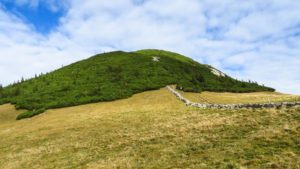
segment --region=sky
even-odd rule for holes
[[[89,1],[75,0],[0,0],[0,84],[7,85],[23,78],[29,78],[42,72],[47,72],[86,58],[98,53],[107,52],[116,50],[131,51],[142,49],[161,49],[168,50],[188,56],[201,63],[209,64],[237,79],[256,81],[260,84],[272,87],[281,92],[295,94],[300,94],[300,1],[294,0],[253,0],[249,1],[233,0],[107,0],[93,0]]]

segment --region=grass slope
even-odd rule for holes
[[[192,91],[196,92],[205,91],[221,91],[242,92],[265,91],[273,91],[273,89],[256,84],[238,81],[229,77],[219,77],[213,74],[208,66],[200,64],[184,56],[170,52],[158,50],[144,50],[135,52],[124,52],[120,51],[96,55],[90,58],[70,65],[38,77],[27,80],[22,80],[19,83],[11,85],[0,90],[0,103],[10,103],[15,104],[17,108],[32,110],[20,116],[20,118],[29,117],[40,114],[44,109],[65,107],[101,101],[110,101],[123,98],[128,98],[134,94],[148,90],[158,89],[170,84],[176,84],[185,91]],[[153,61],[153,56],[160,57],[158,62]]]
[[[300,96],[296,95],[285,94],[274,92],[263,92],[241,93],[232,93],[226,92],[222,93],[214,92],[207,92],[197,93],[178,91],[180,93],[186,98],[193,102],[202,103],[226,104],[240,104],[261,103],[266,103],[273,102],[271,103],[282,102],[293,102],[300,101]]]
[[[103,168],[107,169],[114,168],[225,168],[300,168],[300,109],[285,109],[277,110],[273,109],[263,110],[203,110],[186,107],[164,88],[160,90],[144,92],[130,98],[115,101],[90,104],[73,107],[49,110],[39,116],[21,121],[14,121],[15,117],[18,113],[13,106],[7,105],[0,106],[0,168],[26,169],[45,168]]]

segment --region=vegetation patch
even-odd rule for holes
[[[29,118],[40,114],[46,111],[44,110],[46,109],[40,109],[36,110],[32,110],[26,111],[18,115],[16,119],[19,120],[26,118]]]

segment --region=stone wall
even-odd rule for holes
[[[300,102],[290,102],[272,103],[264,103],[246,104],[214,104],[198,103],[192,102],[186,98],[184,97],[178,92],[174,89],[169,86],[167,86],[168,90],[176,96],[179,100],[183,102],[188,106],[196,107],[201,108],[208,108],[227,109],[231,109],[250,108],[274,108],[289,107],[300,106]]]

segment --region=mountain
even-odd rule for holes
[[[30,110],[18,118],[30,117],[43,112],[45,109],[65,107],[95,102],[108,101],[130,97],[134,94],[149,90],[158,89],[171,84],[176,84],[178,89],[191,92],[211,91],[222,92],[246,92],[269,91],[274,91],[274,89],[259,85],[256,83],[239,81],[208,65],[201,64],[185,56],[176,53],[160,50],[139,50],[141,51],[128,52],[119,51],[95,55],[85,60],[80,61],[43,75],[16,83],[0,89],[0,104],[11,103],[15,105],[17,109],[25,109]]]

